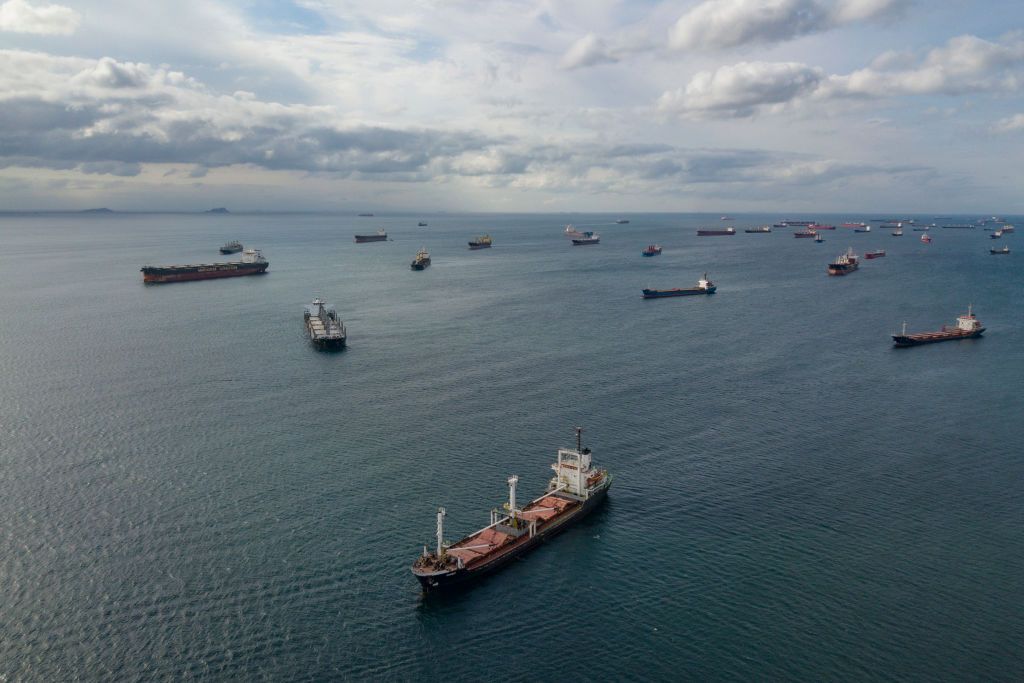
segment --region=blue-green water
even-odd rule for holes
[[[878,679],[1019,680],[1024,676],[1024,463],[1021,389],[1024,378],[1024,246],[1018,233],[1004,237],[1015,253],[996,257],[984,231],[934,230],[935,243],[838,229],[821,245],[787,233],[697,239],[694,228],[718,219],[692,215],[634,215],[629,225],[610,225],[615,216],[116,215],[0,216],[0,657],[0,680],[322,679],[475,680]],[[543,489],[556,448],[570,443],[576,426],[617,480],[606,505],[587,521],[462,595],[424,601],[407,567],[433,532],[435,507],[446,505],[451,539],[485,525],[489,509],[504,500],[506,475],[519,473],[521,498]],[[263,249],[272,264],[267,276],[150,287],[141,284],[140,265],[218,260],[217,246],[233,238]],[[913,331],[950,323],[971,303],[989,331],[983,339],[893,351],[889,335],[905,319]],[[351,347],[341,354],[317,353],[305,338],[301,308],[316,294],[334,303],[349,329]],[[720,286],[715,296],[642,301],[642,287],[692,286],[705,270]],[[829,278],[824,266],[847,246],[889,251],[846,278]],[[600,246],[571,248],[560,233],[569,220],[602,233]],[[392,242],[355,246],[351,234],[387,226]],[[419,274],[407,266],[421,244],[432,251],[433,267]],[[486,231],[496,239],[492,250],[469,252],[465,241]],[[666,247],[663,256],[641,259],[640,249],[655,240]],[[736,216],[740,228],[782,216]]]

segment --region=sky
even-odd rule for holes
[[[67,0],[0,0],[0,210],[63,210],[105,206],[118,210],[200,210],[223,205],[234,210],[581,212],[700,211],[1024,213],[1024,3],[1019,0],[427,0]]]

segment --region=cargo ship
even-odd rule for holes
[[[758,227],[745,229],[745,233],[751,234],[770,233],[772,232],[772,226],[765,225]]]
[[[576,449],[558,449],[556,462],[551,466],[555,473],[544,494],[520,508],[516,499],[518,476],[508,477],[509,497],[502,510],[491,509],[490,524],[454,543],[444,542],[444,521],[447,511],[442,507],[437,511],[436,543],[433,549],[425,547],[410,569],[426,592],[437,591],[465,585],[475,579],[499,569],[585,517],[603,502],[612,483],[612,477],[607,470],[593,466],[591,449],[582,447],[582,428],[576,428]]]
[[[417,227],[427,227],[428,225],[428,223],[426,222],[420,221],[417,223]]]
[[[815,231],[826,230],[834,230],[836,229],[834,225],[822,224],[814,223],[810,225],[809,224],[808,229]]]
[[[932,237],[927,233],[926,233],[921,236],[920,240],[922,243],[929,244],[932,242]]]
[[[165,283],[253,275],[265,273],[270,263],[264,258],[259,250],[253,249],[244,249],[241,261],[190,265],[154,266],[145,266],[141,268],[144,283]]]
[[[475,238],[468,242],[469,249],[472,250],[491,248],[492,244],[492,238],[488,235],[484,235]]]
[[[846,252],[838,257],[828,265],[827,271],[830,276],[839,276],[846,275],[858,269],[859,265],[858,258],[853,251],[851,247]]]
[[[736,233],[735,229],[731,227],[721,229],[700,229],[696,232],[698,236],[728,236],[735,235]]]
[[[816,221],[788,220],[781,221],[781,225],[785,227],[807,227],[813,225]]]
[[[652,257],[656,255],[660,255],[662,252],[662,247],[656,244],[652,244],[647,246],[642,252],[643,257]]]
[[[573,246],[592,245],[600,243],[600,236],[593,232],[584,232],[578,237],[573,237],[572,242]]]
[[[237,253],[243,251],[243,244],[236,240],[227,243],[220,248],[220,253],[224,254],[228,254]]]
[[[951,340],[955,340],[980,337],[985,329],[973,314],[971,305],[967,313],[958,317],[956,326],[951,328],[943,325],[940,331],[906,334],[906,322],[903,323],[902,333],[892,335],[895,347],[906,347]]]
[[[878,249],[880,250],[873,250],[875,251],[866,252],[864,256],[866,260],[867,259],[873,259],[886,256],[885,250]]]
[[[1013,225],[1005,224],[1004,224],[1002,228],[1002,231],[1004,234],[1009,233],[1013,233],[1015,230]]]
[[[319,350],[337,350],[345,347],[347,338],[345,326],[338,318],[335,310],[319,298],[315,298],[310,305],[305,306],[304,315],[305,324],[311,341]]]
[[[421,247],[414,258],[410,265],[411,269],[419,271],[425,270],[431,263],[430,255],[424,247]]]
[[[687,288],[677,288],[664,290],[646,289],[642,290],[643,299],[649,299],[696,295],[709,295],[714,293],[717,288],[715,284],[709,280],[706,272],[703,277],[698,282],[697,287]]]
[[[854,229],[854,232],[859,233],[867,233],[871,231],[871,227],[869,226],[865,226],[863,227]]]
[[[584,236],[584,233],[576,229],[574,225],[568,224],[565,229],[564,233],[566,237],[573,238],[579,238]]]
[[[853,222],[851,223],[845,223],[841,224],[841,227],[846,228],[850,228],[867,227],[867,224],[862,222]]]
[[[903,236],[903,231],[901,226],[895,229],[891,234],[892,236],[896,237]]]
[[[947,229],[975,229],[975,225],[965,224],[952,224],[950,225],[943,225],[942,228]]]
[[[990,238],[993,239],[998,239],[1002,237],[1004,233],[1002,229],[994,231],[990,234]]]
[[[812,238],[816,236],[818,232],[808,229],[794,232],[793,235],[796,238]]]
[[[824,242],[824,238],[822,234],[817,232],[814,236],[814,242],[818,243],[822,243]]]
[[[385,241],[389,238],[384,228],[380,228],[376,234],[357,234],[353,237],[356,243],[364,243]]]
[[[617,224],[629,224],[631,220],[625,219],[619,219],[614,222]]]
[[[990,248],[990,254],[995,255],[1009,254],[1010,250],[1008,245],[1004,245],[1003,247],[998,249]]]

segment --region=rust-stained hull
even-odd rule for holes
[[[146,267],[142,269],[144,283],[165,283],[245,276],[265,273],[270,264],[264,263],[228,263],[193,266],[161,267]]]

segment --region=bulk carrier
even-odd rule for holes
[[[422,553],[414,562],[411,571],[426,591],[445,589],[460,585],[498,569],[584,517],[603,501],[613,480],[608,471],[593,466],[591,449],[581,447],[582,428],[576,428],[576,449],[558,449],[556,462],[551,466],[555,473],[547,488],[547,492],[521,508],[517,507],[516,492],[518,478],[515,474],[508,478],[509,498],[502,511],[491,509],[489,525],[454,543],[444,542],[444,528],[445,508],[438,508],[436,542],[434,549],[424,546]]]
[[[245,249],[241,261],[190,265],[154,266],[145,266],[141,268],[144,283],[163,283],[231,277],[260,274],[265,273],[270,264],[257,249]]]
[[[951,328],[944,325],[939,331],[926,332],[907,334],[905,321],[901,333],[892,335],[895,347],[906,347],[951,340],[956,340],[979,337],[984,333],[985,329],[977,318],[973,314],[971,305],[967,313],[958,317],[956,326]]]

